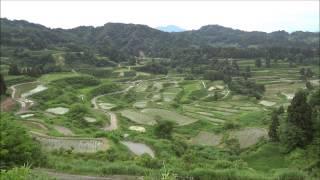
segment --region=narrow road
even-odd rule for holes
[[[11,98],[13,99],[19,103],[20,104],[20,108],[17,113],[20,113],[27,112],[29,108],[33,105],[34,105],[34,101],[33,101],[29,99],[26,98],[29,96],[24,96],[24,97],[20,95],[20,97],[17,96],[17,91],[16,87],[22,85],[34,83],[38,83],[38,81],[33,81],[35,82],[30,82],[17,84],[10,87],[11,91],[12,89]]]
[[[206,90],[206,85],[204,81],[202,79],[201,81],[203,86]]]
[[[228,87],[226,87],[227,93],[221,98],[223,99],[227,97],[229,95],[230,91]]]
[[[118,122],[117,117],[115,113],[110,111],[110,110],[101,109],[101,108],[97,102],[98,99],[104,96],[109,95],[117,94],[126,92],[130,90],[130,89],[134,87],[134,85],[132,85],[127,88],[123,90],[115,92],[105,94],[101,95],[99,95],[95,97],[91,100],[92,105],[93,103],[94,109],[96,109],[102,111],[107,114],[110,118],[110,125],[107,123],[103,129],[103,130],[108,131],[116,130],[118,127]]]
[[[42,173],[46,174],[51,177],[53,177],[59,180],[141,180],[144,178],[142,177],[126,175],[112,175],[101,177],[97,176],[81,175],[70,174],[66,173],[56,172],[53,170],[48,169],[44,169],[40,168],[42,169],[34,169],[33,171],[36,173]]]

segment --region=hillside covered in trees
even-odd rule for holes
[[[14,52],[17,48],[25,48],[33,50],[64,48],[71,52],[90,51],[106,56],[115,61],[123,61],[123,54],[131,56],[138,56],[143,54],[147,56],[158,57],[171,57],[182,50],[189,49],[209,49],[213,51],[216,56],[224,56],[228,53],[230,57],[244,57],[249,56],[258,57],[266,54],[265,50],[260,49],[265,48],[275,51],[279,49],[288,53],[302,53],[307,56],[311,56],[319,52],[319,33],[307,32],[298,32],[288,33],[284,31],[278,31],[270,33],[260,32],[248,32],[224,27],[217,25],[210,25],[204,26],[197,30],[172,33],[163,32],[144,25],[113,23],[108,23],[99,27],[83,26],[70,29],[52,29],[25,21],[17,20],[12,21],[7,19],[1,18],[1,45],[4,49],[12,47]]]

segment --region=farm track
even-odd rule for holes
[[[27,112],[30,107],[34,104],[34,102],[30,100],[25,97],[16,97],[17,91],[16,87],[22,85],[34,83],[38,83],[38,81],[34,81],[32,82],[22,83],[11,86],[10,89],[12,90],[11,97],[12,99],[16,101],[20,104],[20,108],[17,113],[22,113]]]
[[[81,175],[72,174],[66,173],[57,172],[53,170],[48,169],[44,169],[40,168],[42,169],[35,169],[33,170],[36,174],[37,172],[46,174],[51,177],[55,178],[59,180],[142,180],[143,178],[144,177],[125,175],[113,175],[101,177],[97,176]]]
[[[103,130],[108,131],[116,130],[118,127],[118,122],[117,117],[115,113],[108,110],[101,109],[97,102],[97,100],[101,97],[108,95],[118,94],[123,93],[128,91],[135,86],[130,86],[124,90],[110,93],[99,95],[95,97],[91,100],[92,105],[93,103],[94,109],[95,109],[99,110],[107,114],[110,118],[110,125],[108,125],[108,122],[103,129]]]

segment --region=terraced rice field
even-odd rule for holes
[[[55,150],[64,149],[69,150],[73,150],[73,152],[84,153],[94,153],[100,151],[104,151],[108,149],[109,145],[108,140],[99,138],[76,138],[56,137],[49,136],[39,133],[35,132],[31,132],[32,136],[33,136],[42,144],[44,148],[50,151]]]
[[[32,82],[28,83],[24,83],[17,85],[13,86],[15,87],[15,90],[13,94],[14,97],[12,98],[17,98],[21,97],[22,94],[32,90],[36,88],[38,84],[37,82]]]
[[[183,106],[183,110],[185,113],[187,115],[200,120],[208,121],[217,125],[219,124],[221,125],[226,122],[231,121],[238,121],[247,124],[249,120],[245,120],[249,116],[250,112],[255,112],[255,111],[259,112],[263,110],[259,105],[252,103],[248,103],[250,102],[245,103],[229,101],[218,101],[216,102],[198,102],[194,104],[186,105]],[[258,118],[255,122],[259,122]]]
[[[132,110],[124,110],[120,112],[122,116],[123,116],[134,122],[138,123],[139,124],[152,125],[156,124],[156,120],[152,117],[140,112]]]
[[[155,157],[153,150],[148,146],[142,143],[139,143],[127,141],[121,141],[121,144],[125,145],[131,152],[137,155],[147,154],[151,156],[151,157]]]
[[[69,113],[69,109],[67,108],[61,107],[58,107],[54,108],[50,108],[45,111],[53,114],[62,115],[67,113],[68,111]]]
[[[147,103],[149,102],[146,101],[138,101],[134,103],[133,106],[133,107],[143,109],[141,108],[146,108],[147,107]]]
[[[176,112],[163,109],[159,109],[147,108],[148,109],[143,109],[141,112],[150,116],[154,118],[157,117],[157,116],[163,118],[161,119],[172,121],[178,124],[179,125],[187,125],[196,122],[197,120],[177,113]]]
[[[181,90],[181,88],[168,88],[162,93],[163,97],[163,101],[165,102],[169,102],[173,101],[176,96]]]

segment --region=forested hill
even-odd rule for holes
[[[1,20],[1,46],[7,48],[13,47],[15,48],[19,47],[26,48],[33,50],[48,49],[60,47],[65,48],[71,51],[80,51],[84,49],[89,49],[105,56],[121,56],[118,54],[135,55],[141,55],[142,51],[146,56],[161,57],[167,57],[173,54],[176,50],[188,48],[213,47],[256,48],[273,47],[310,49],[319,48],[319,32],[315,33],[309,32],[298,32],[288,33],[284,31],[278,31],[270,33],[260,32],[248,32],[224,27],[217,25],[208,25],[196,30],[172,33],[163,32],[159,30],[151,28],[145,25],[114,23],[108,23],[101,27],[82,26],[71,29],[51,29],[41,25],[30,23],[26,21],[16,20],[13,21],[3,18]]]

